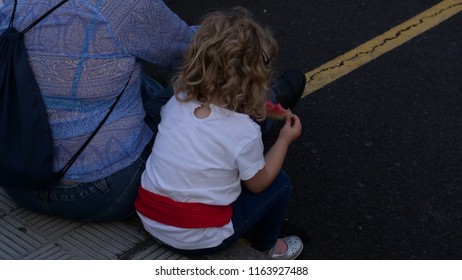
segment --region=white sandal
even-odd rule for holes
[[[299,237],[295,236],[288,236],[281,239],[287,244],[288,248],[286,252],[282,254],[278,254],[274,253],[275,248],[276,246],[271,249],[268,254],[272,259],[281,260],[292,260],[298,257],[302,251],[303,249],[303,243],[301,239]]]

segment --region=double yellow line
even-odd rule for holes
[[[439,24],[462,11],[462,0],[445,0],[418,15],[350,51],[336,58],[305,74],[307,79],[307,85],[304,92],[303,97],[321,88],[339,78],[347,74],[387,52],[395,48]]]

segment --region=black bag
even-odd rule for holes
[[[64,0],[20,32],[13,27],[13,22],[16,10],[17,1],[15,1],[13,13],[8,27],[0,36],[0,187],[27,189],[47,189],[59,182],[66,172],[102,126],[114,108],[128,84],[128,81],[109,111],[93,133],[76,153],[60,171],[53,173],[53,141],[46,109],[38,85],[28,61],[28,57],[23,38],[26,32],[55,10],[69,0]]]

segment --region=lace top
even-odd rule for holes
[[[65,176],[65,180],[85,182],[103,178],[133,163],[141,153],[145,146],[152,137],[152,133],[143,121],[145,115],[140,95],[141,67],[140,60],[145,60],[161,68],[173,68],[179,61],[193,34],[193,29],[172,12],[162,1],[150,0],[70,0],[51,14],[25,34],[25,42],[31,65],[41,90],[48,113],[54,139],[55,157],[54,168],[59,170],[80,147],[100,122],[133,72],[129,85],[118,104],[106,123],[80,156]],[[14,20],[14,28],[21,30],[61,1],[53,1],[19,1]],[[2,0],[0,4],[0,33],[5,30],[10,20],[14,4],[14,0]]]

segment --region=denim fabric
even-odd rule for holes
[[[273,124],[273,120],[267,118],[263,121],[259,122],[257,122],[260,126],[263,134],[267,133],[271,128]],[[268,99],[272,101],[270,102],[276,103],[276,96],[273,89],[271,89]]]
[[[144,104],[144,108],[146,112],[145,121],[149,127],[154,133],[154,137],[157,133],[157,127],[160,122],[160,113],[162,106],[166,104],[171,97],[173,96],[174,92],[173,88],[170,84],[164,88],[156,81],[146,75],[142,77],[141,85],[141,94]],[[152,92],[156,92],[156,95],[153,95]]]
[[[95,222],[119,220],[129,217],[134,211],[134,203],[140,183],[141,175],[145,168],[145,164],[150,151],[149,143],[142,155],[131,165],[103,179],[92,182],[63,185],[54,186],[50,191],[28,191],[6,188],[5,190],[12,200],[22,206],[38,213],[49,214],[80,221]]]
[[[48,191],[27,191],[5,188],[5,190],[10,197],[21,206],[40,213],[55,215],[65,218],[83,221],[106,221],[119,220],[129,217],[134,211],[134,203],[140,183],[142,173],[145,169],[146,161],[151,151],[153,139],[147,145],[141,155],[129,166],[105,178],[93,182],[62,185],[55,186]],[[169,89],[164,90],[157,82],[145,75],[142,80],[142,89],[146,110],[155,110],[153,111],[147,111],[147,115],[158,115],[163,101],[167,95],[172,93]],[[156,129],[157,123],[155,119],[149,120],[151,128]],[[157,96],[162,97],[158,99]]]
[[[292,193],[292,184],[287,174],[281,170],[277,177],[269,187],[263,192],[256,194],[251,192],[244,188],[240,197],[233,205],[233,224],[235,231],[234,235],[223,242],[227,247],[238,238],[242,236],[253,227],[250,240],[253,248],[262,251],[270,250],[275,244],[279,235],[284,220],[286,216]]]
[[[250,239],[252,247],[260,251],[267,251],[274,247],[280,232],[284,219],[285,219],[292,192],[292,185],[288,176],[285,172],[281,170],[277,177],[269,187],[262,192],[256,194],[249,191],[243,186],[242,191],[236,202],[232,203],[233,211],[232,219],[234,230],[234,234],[226,239],[217,247],[194,250],[179,250],[175,248],[170,248],[185,255],[201,254],[214,252],[231,246],[235,241],[249,232],[251,233]]]

